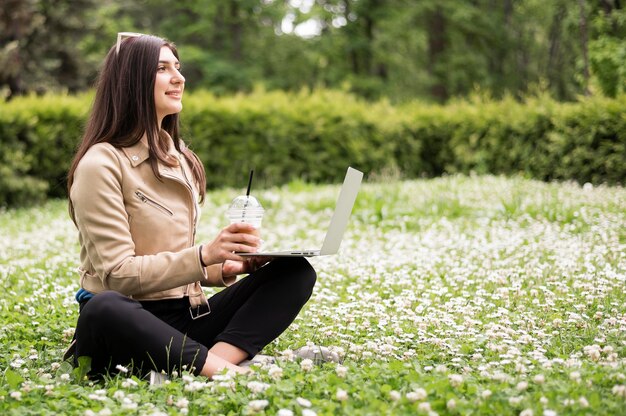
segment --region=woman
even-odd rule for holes
[[[311,295],[316,278],[315,272],[306,259],[246,260],[234,252],[256,252],[260,241],[256,230],[247,223],[234,223],[223,229],[213,241],[194,246],[195,233],[206,183],[203,165],[179,137],[179,120],[185,83],[175,46],[159,37],[136,34],[120,34],[117,45],[109,51],[100,74],[91,115],[68,175],[71,216],[78,228],[81,250],[80,289],[77,295],[80,311],[75,334],[74,362],[83,355],[91,358],[91,374],[98,375],[116,372],[116,367],[130,365],[144,375],[151,370],[169,372],[186,369],[209,377],[225,368],[240,372],[246,371],[237,364],[252,357],[287,328]],[[200,286],[228,286],[207,300]],[[247,277],[236,282],[237,275],[249,273]]]

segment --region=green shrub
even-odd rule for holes
[[[0,105],[0,171],[3,175],[0,179],[0,205],[21,205],[41,201],[48,196],[57,197],[66,195],[66,172],[77,142],[81,135],[84,121],[89,107],[89,97],[85,96],[78,97],[52,96],[40,97],[24,97]]]
[[[208,188],[224,186],[245,187],[249,169],[255,168],[256,186],[280,185],[297,178],[312,182],[339,181],[348,164],[373,174],[399,170],[405,177],[435,176],[447,173],[486,173],[527,176],[544,180],[575,180],[581,182],[623,184],[626,176],[626,119],[624,111],[626,96],[585,98],[575,103],[559,103],[544,97],[530,99],[523,103],[510,99],[495,101],[483,98],[454,102],[444,106],[415,102],[395,107],[385,101],[367,102],[338,91],[267,92],[258,90],[249,94],[219,97],[206,92],[196,92],[185,97],[182,119],[184,138],[205,163]],[[0,104],[0,205],[18,205],[39,200],[46,196],[65,196],[65,176],[91,104],[91,95],[27,97]]]

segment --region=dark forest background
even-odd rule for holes
[[[0,96],[6,99],[26,93],[63,92],[75,93],[90,88],[106,51],[115,43],[117,31],[127,31],[157,34],[175,42],[179,48],[189,88],[209,90],[216,94],[251,91],[256,85],[267,89],[296,90],[321,87],[345,90],[368,99],[387,97],[394,103],[417,99],[434,102],[443,102],[479,91],[495,98],[506,96],[521,97],[541,92],[563,101],[574,100],[581,95],[598,94],[614,96],[626,90],[626,15],[622,0],[241,0],[145,0],[133,1],[99,0],[0,0]]]

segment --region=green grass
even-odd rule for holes
[[[360,194],[339,255],[311,260],[318,272],[318,282],[311,300],[291,327],[263,352],[280,358],[275,366],[259,367],[253,375],[234,377],[225,374],[212,381],[180,373],[168,383],[158,386],[121,375],[94,384],[59,361],[78,316],[73,296],[77,286],[78,235],[67,215],[66,201],[51,201],[40,207],[0,212],[0,281],[5,294],[0,299],[0,415],[81,414],[314,414],[455,414],[474,415],[625,414],[626,396],[626,190],[618,187],[583,187],[570,183],[544,183],[518,178],[452,176],[429,180],[366,183]],[[267,246],[279,249],[284,235],[292,235],[295,244],[313,247],[320,244],[338,191],[337,185],[318,186],[298,183],[256,192],[267,211],[262,230]],[[226,206],[239,191],[226,189],[208,193],[198,232],[198,241],[208,241],[226,222]],[[342,354],[342,366],[330,363],[308,369],[284,357],[307,342],[326,345]]]

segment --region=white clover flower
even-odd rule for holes
[[[533,416],[534,414],[532,409],[525,409],[520,412],[519,416]]]
[[[183,382],[188,383],[190,383],[194,381],[194,378],[187,374],[186,374],[182,376],[182,378]]]
[[[116,390],[118,391],[115,391],[112,397],[117,400],[121,400],[125,397],[125,393],[121,390]]]
[[[461,386],[463,383],[463,376],[459,374],[450,374],[448,377],[451,386],[456,388],[457,387]]]
[[[581,376],[580,372],[576,371],[575,371],[571,373],[570,374],[570,379],[578,383],[581,381]]]
[[[517,384],[516,389],[519,391],[523,391],[527,389],[528,387],[528,382],[524,381],[522,381]]]
[[[401,393],[395,390],[393,390],[389,392],[390,399],[393,401],[397,401],[401,399]]]
[[[580,406],[584,408],[585,408],[589,407],[589,403],[587,399],[583,396],[584,397],[580,397],[578,401]]]
[[[110,416],[112,415],[112,411],[108,408],[103,408],[98,412],[98,416]]]
[[[269,400],[253,400],[248,403],[248,406],[252,411],[257,412],[264,410],[269,404]]]
[[[307,358],[308,359],[303,359],[300,364],[300,366],[302,370],[307,372],[309,371],[313,368],[314,364],[312,360]]]
[[[189,404],[189,400],[184,397],[181,397],[174,405],[180,409],[187,408]]]
[[[85,409],[84,416],[96,416],[96,413],[93,411],[89,409],[87,409],[86,411]]]
[[[431,412],[431,406],[429,402],[421,402],[418,406],[418,410],[422,412],[427,413]]]
[[[293,361],[295,357],[293,350],[289,349],[285,349],[280,353],[280,357],[285,360],[289,361]]]
[[[134,380],[130,378],[126,378],[122,383],[122,387],[126,388],[137,387],[138,385],[138,383]]]
[[[137,409],[138,405],[136,402],[132,401],[129,397],[125,397],[122,401],[122,403],[121,407],[124,409],[128,410],[132,410]]]
[[[543,416],[557,416],[557,412],[549,409],[544,409],[543,412]]]
[[[348,392],[342,389],[337,389],[336,394],[336,399],[340,401],[346,401],[348,398]]]
[[[409,392],[406,395],[407,400],[412,403],[416,402],[418,400],[417,393],[413,391]]]
[[[512,396],[514,397],[509,397],[508,402],[510,405],[515,406],[520,404],[523,398],[519,396]]]
[[[124,374],[128,373],[129,369],[119,364],[114,367],[119,371]]]
[[[347,371],[348,371],[347,367],[341,365],[337,365],[335,369],[335,371],[338,377],[343,378],[347,375]]]
[[[278,413],[277,411],[277,416],[293,416],[294,414],[295,413],[291,410],[287,409],[282,408],[284,409],[279,409]]]
[[[542,374],[538,374],[534,376],[533,381],[537,384],[541,384],[545,383],[545,376]]]
[[[601,355],[601,349],[599,345],[584,346],[583,350],[593,361],[597,361],[600,359]]]
[[[212,380],[220,382],[221,381],[228,381],[232,380],[233,376],[233,375],[229,373],[224,373],[226,374],[217,374],[212,376]]]
[[[449,410],[454,410],[456,407],[456,401],[453,399],[449,399],[446,404],[446,408]]]
[[[311,403],[309,400],[299,397],[296,400],[297,403],[302,407],[306,408],[310,408],[311,407]]]
[[[66,373],[60,375],[60,379],[63,381],[69,381],[70,379],[70,375]]]
[[[549,401],[545,396],[542,396],[539,401],[540,401],[541,404],[545,406],[546,405],[550,402]]]
[[[620,397],[626,398],[626,385],[615,385],[612,389],[612,393],[617,396]]]
[[[317,413],[314,411],[310,409],[303,409],[302,412],[302,416],[317,416]]]
[[[481,396],[484,400],[485,399],[489,398],[492,394],[491,390],[488,389],[481,392]]]
[[[209,384],[205,382],[197,381],[193,381],[190,383],[185,385],[184,390],[187,391],[192,392],[201,390],[207,387]]]
[[[251,381],[247,384],[247,388],[254,394],[262,393],[263,392],[268,388],[269,388],[269,384],[264,383],[257,381]]]
[[[268,373],[269,375],[272,379],[277,380],[281,379],[283,375],[283,369],[277,365],[273,365],[269,368]]]
[[[20,401],[22,397],[22,393],[18,391],[14,391],[10,393],[10,397],[18,401]]]
[[[58,370],[60,368],[61,364],[57,362],[53,362],[52,364],[51,362],[51,370],[54,371]]]

